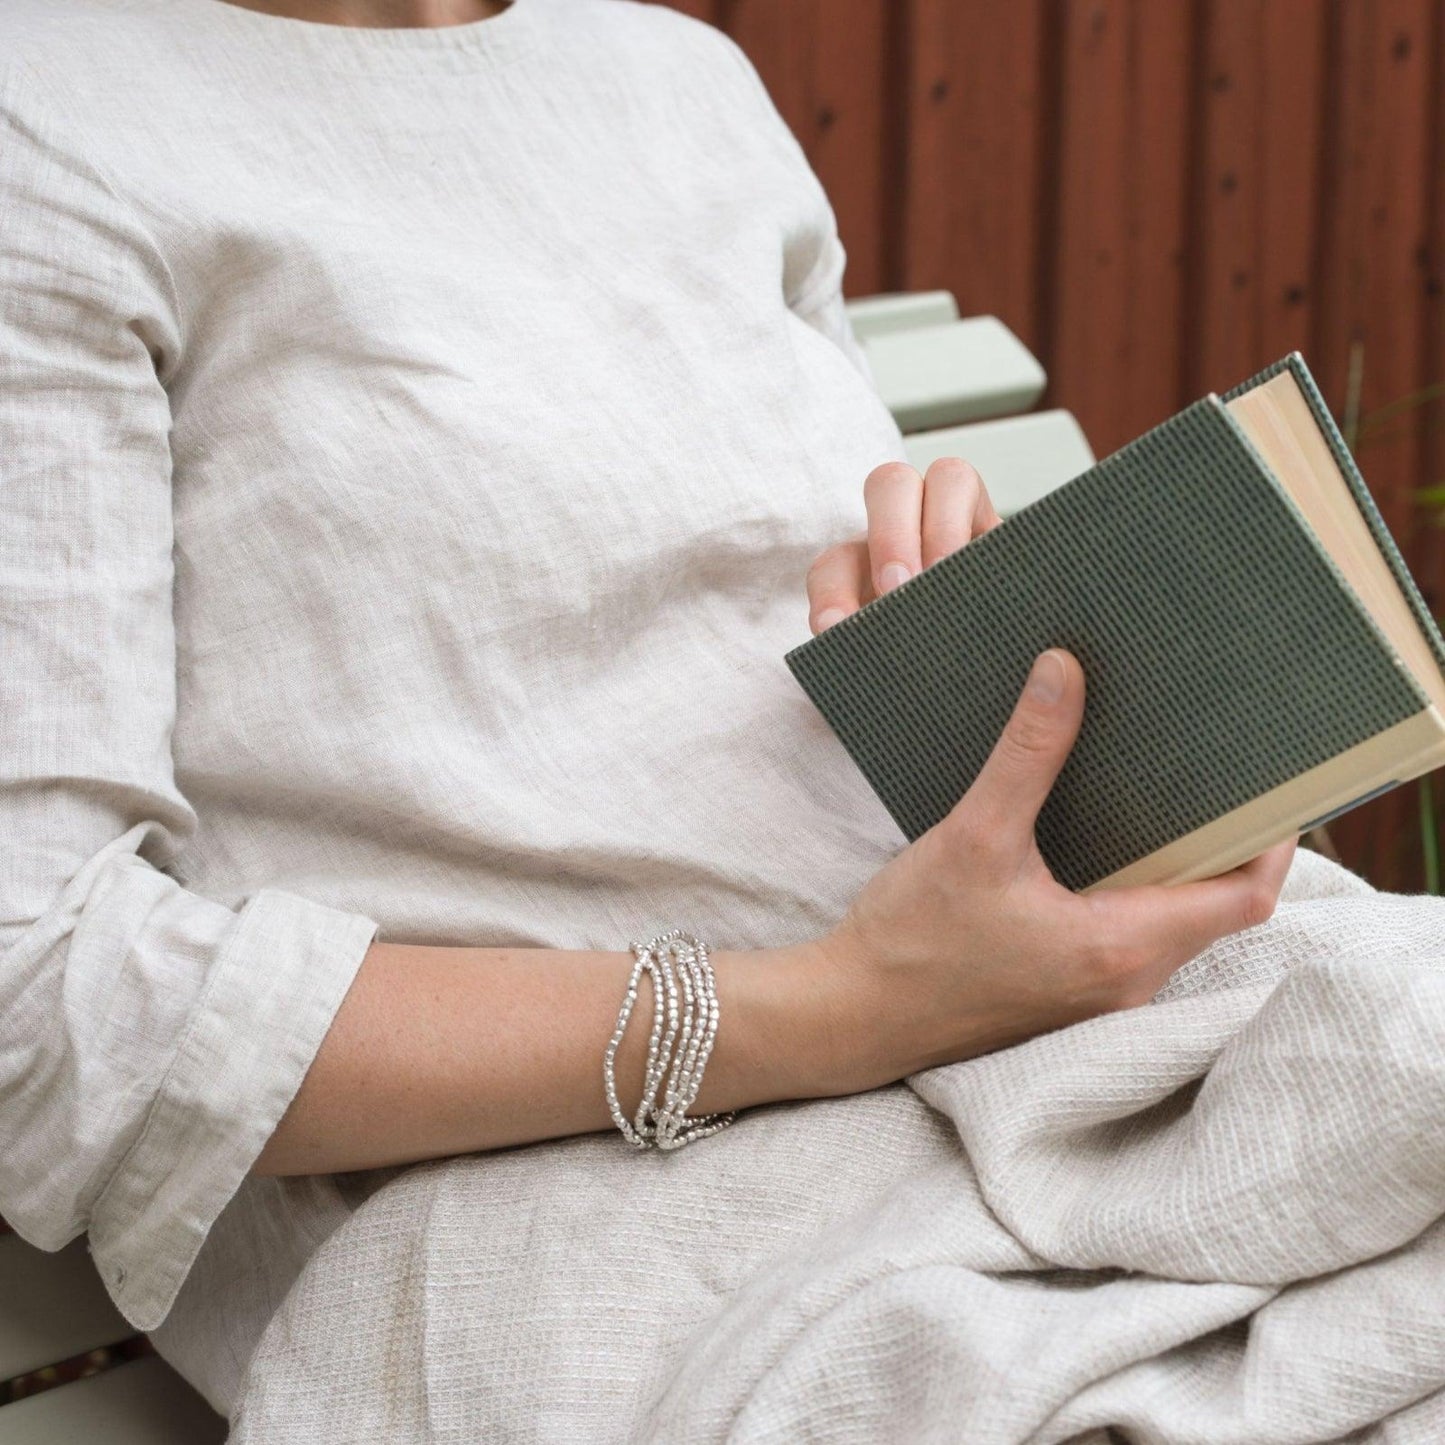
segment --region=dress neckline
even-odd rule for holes
[[[289,54],[318,68],[409,73],[466,70],[493,64],[525,49],[530,42],[536,10],[546,0],[512,0],[503,11],[483,19],[442,26],[391,27],[349,26],[271,14],[221,0],[141,0],[149,9],[169,11],[172,19],[184,16],[189,24],[211,26],[255,50]]]

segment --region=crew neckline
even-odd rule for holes
[[[148,8],[214,24],[248,44],[294,54],[310,64],[329,69],[416,72],[427,70],[464,70],[490,64],[520,51],[529,43],[535,10],[546,0],[511,0],[502,12],[477,20],[441,26],[349,26],[273,14],[220,0],[141,0]]]

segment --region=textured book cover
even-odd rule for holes
[[[940,820],[967,790],[1003,729],[1035,656],[1052,645],[1071,650],[1086,671],[1087,701],[1080,737],[1037,821],[1040,850],[1060,883],[1083,889],[1422,710],[1430,704],[1223,402],[1288,367],[1294,371],[1370,528],[1442,663],[1445,646],[1300,357],[1295,353],[1226,395],[1205,397],[982,536],[788,653],[784,659],[910,841]]]

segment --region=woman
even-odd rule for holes
[[[308,1257],[390,1167],[614,1128],[600,1068],[634,964],[628,943],[683,926],[710,944],[720,1022],[692,1115],[857,1093],[1148,997],[1211,941],[1269,916],[1290,862],[1289,845],[1211,882],[1083,900],[1054,885],[1032,844],[1032,823],[1081,720],[1085,679],[1066,653],[1042,658],[986,771],[952,816],[909,848],[781,664],[787,648],[996,521],[978,477],[958,459],[913,473],[841,309],[844,257],[826,197],[741,51],[717,31],[662,8],[610,0],[10,0],[2,20],[0,338],[5,739],[0,1210],[27,1239],[54,1249],[84,1230],[114,1300],[225,1411],[236,1399],[254,1343]],[[614,1061],[624,1116],[642,1095],[650,994]]]

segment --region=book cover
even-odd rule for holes
[[[965,793],[1002,731],[1035,656],[1052,645],[1071,650],[1086,672],[1087,702],[1079,739],[1037,821],[1038,846],[1060,883],[1081,890],[1430,706],[1427,698],[1217,395],[1190,406],[1011,518],[787,654],[785,660],[909,841],[936,823]],[[1442,660],[1445,646],[1351,462],[1351,488]],[[1332,445],[1349,457],[1311,380],[1307,389]],[[1296,354],[1259,376],[1287,365],[1309,373]]]

